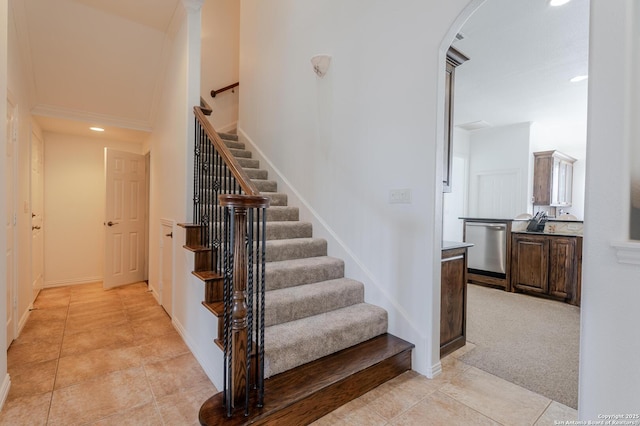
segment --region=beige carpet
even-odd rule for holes
[[[577,407],[579,341],[579,326],[580,308],[560,302],[468,284],[467,340],[477,346],[461,358],[464,362],[507,380],[573,408]]]

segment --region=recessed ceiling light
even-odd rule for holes
[[[588,79],[588,76],[586,75],[579,75],[570,79],[570,82],[574,83],[582,81]]]
[[[90,127],[90,130],[98,132],[104,132],[105,129],[100,127]]]
[[[549,4],[552,6],[560,6],[565,4],[569,2],[571,0],[550,0]]]

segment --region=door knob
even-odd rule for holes
[[[118,224],[118,223],[110,221],[106,223],[108,224],[107,225],[110,227]]]
[[[171,231],[169,234],[165,234],[165,236],[172,238],[173,236]]]
[[[32,226],[32,230],[38,230],[42,228],[39,226]]]

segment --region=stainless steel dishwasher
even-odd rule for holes
[[[475,245],[468,250],[468,267],[470,272],[502,278],[506,277],[506,271],[507,223],[495,222],[481,222],[467,221],[465,224],[465,241]]]

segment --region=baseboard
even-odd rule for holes
[[[438,361],[438,362],[429,368],[427,370],[425,376],[430,379],[434,378],[442,373],[442,365],[440,361]]]
[[[148,291],[150,291],[157,302],[157,303],[161,305],[162,304],[161,301],[160,295],[158,291],[155,287],[154,285],[149,282],[148,285]]]
[[[0,412],[3,408],[5,403],[8,396],[11,385],[11,381],[10,376],[7,372],[0,388]]]
[[[218,377],[215,372],[211,367],[212,361],[210,357],[206,357],[199,348],[195,341],[189,334],[179,321],[177,321],[174,316],[172,319],[172,324],[177,331],[208,377],[217,389],[221,389],[222,383],[217,381]],[[217,348],[212,339],[211,340],[211,346]],[[223,366],[221,362],[219,366]],[[208,312],[207,315],[211,315]]]
[[[30,314],[33,309],[33,303],[31,303],[21,317],[18,323],[18,328],[16,332],[16,336],[20,336],[21,333],[26,323],[30,316]]]
[[[87,277],[68,280],[54,280],[45,282],[43,288],[51,288],[64,286],[75,285],[89,284],[93,283],[102,282],[104,278],[101,276],[97,276],[93,277]]]

